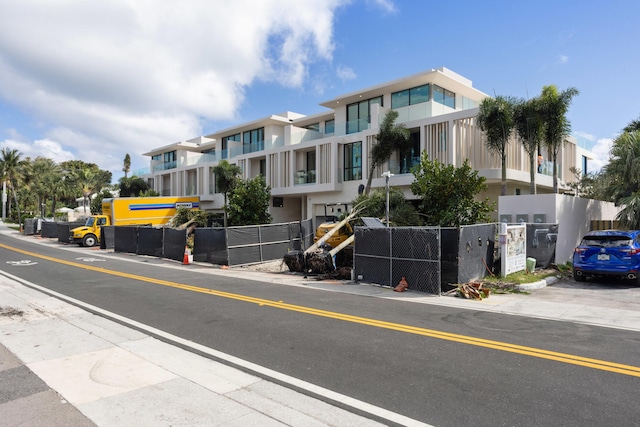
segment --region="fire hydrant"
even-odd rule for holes
[[[398,284],[393,290],[397,292],[404,292],[408,287],[409,286],[407,282],[405,277],[402,277],[401,281]]]

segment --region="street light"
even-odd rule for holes
[[[386,224],[388,228],[389,226],[389,181],[390,177],[395,176],[389,171],[382,173],[382,176],[385,177],[386,181]]]

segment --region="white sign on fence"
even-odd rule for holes
[[[511,226],[503,223],[501,226],[500,240],[501,248],[501,259],[502,275],[506,276],[511,273],[524,270],[526,269],[526,225],[515,225]]]

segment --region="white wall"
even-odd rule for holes
[[[517,214],[529,214],[529,222],[533,222],[533,214],[546,214],[546,223],[559,223],[558,236],[556,247],[556,263],[561,264],[571,260],[574,249],[584,234],[590,230],[590,220],[614,220],[620,209],[612,203],[558,194],[540,194],[538,195],[500,196],[498,207],[499,215],[511,214],[514,222]]]

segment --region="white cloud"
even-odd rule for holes
[[[387,12],[391,13],[396,12],[396,8],[394,2],[391,0],[367,0],[368,3],[371,3],[384,10]]]
[[[58,162],[74,159],[74,155],[70,151],[63,149],[62,145],[57,142],[47,139],[42,139],[31,142],[27,142],[10,139],[4,141],[0,141],[0,149],[6,148],[18,150],[22,155],[22,160],[29,156],[32,160],[38,157],[46,157]]]
[[[558,55],[556,64],[560,64],[563,65],[568,63],[569,61],[569,57],[565,55]]]
[[[355,72],[354,72],[352,68],[341,65],[339,65],[336,70],[336,73],[339,78],[343,81],[352,80],[356,78],[357,76]]]
[[[299,88],[309,80],[308,67],[316,61],[331,62],[333,53],[333,23],[335,10],[351,1],[347,0],[272,0],[250,1],[204,0],[170,1],[113,0],[102,2],[32,0],[16,2],[3,2],[0,29],[0,97],[35,118],[44,130],[41,148],[49,144],[50,152],[63,157],[70,153],[109,170],[119,171],[125,153],[142,153],[155,147],[201,135],[201,121],[233,120],[242,104],[245,88],[258,80]],[[391,2],[378,0],[377,4],[385,8],[393,7]],[[39,147],[35,140],[32,149],[20,149],[26,155]]]
[[[600,171],[602,167],[609,163],[610,156],[610,151],[613,143],[613,139],[607,138],[597,139],[591,150],[595,156],[595,159],[590,161],[588,166],[590,170],[588,172],[595,172]]]

